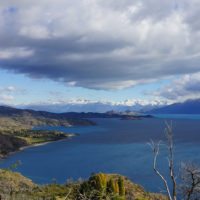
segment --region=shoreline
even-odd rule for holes
[[[0,161],[3,160],[7,159],[8,157],[19,152],[26,150],[26,149],[35,147],[47,145],[47,144],[59,141],[63,141],[71,138],[72,137],[78,136],[80,134],[75,134],[71,133],[71,134],[65,136],[67,137],[55,140],[52,140],[38,143],[32,144],[25,146],[20,147],[18,150],[7,153],[9,154],[4,155],[0,155]]]
[[[75,133],[74,135],[72,134],[70,135],[69,135],[64,138],[56,140],[52,140],[44,142],[37,143],[25,146],[21,147],[20,147],[19,151],[22,151],[28,148],[34,147],[48,145],[46,144],[52,143],[58,141],[62,141],[68,139],[72,137],[77,136]]]

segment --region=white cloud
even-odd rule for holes
[[[6,105],[13,103],[14,97],[12,95],[0,94],[0,103],[3,104],[8,104]]]
[[[22,27],[22,29],[21,29],[19,34],[23,36],[28,37],[35,39],[46,39],[50,38],[49,32],[46,27],[42,26],[30,26],[28,27]]]
[[[15,102],[14,100],[16,99],[16,95],[23,95],[27,93],[27,91],[25,89],[19,88],[11,85],[9,86],[0,87],[0,104],[14,104]]]
[[[18,89],[14,86],[10,85],[11,86],[4,87],[0,87],[0,92],[3,93],[11,93],[16,91]]]
[[[172,81],[171,83],[155,92],[154,95],[163,97],[170,100],[175,101],[184,101],[188,99],[195,99],[200,98],[200,73],[195,73],[197,74],[193,74],[181,76],[176,80]]]
[[[32,52],[34,51],[23,47],[16,47],[14,48],[0,48],[0,59],[7,59],[24,58],[32,56],[34,52]]]
[[[122,0],[85,0],[81,1],[77,0],[60,0],[56,2],[52,0],[42,0],[38,2],[31,0],[27,1],[23,0],[20,1],[9,0],[0,2],[0,42],[1,46],[0,53],[0,67],[6,69],[25,74],[31,77],[38,77],[47,78],[63,82],[77,86],[96,89],[120,89],[169,76],[192,73],[200,71],[200,48],[199,44],[200,40],[200,27],[199,23],[200,11],[200,2],[197,0],[167,1],[169,0]]]

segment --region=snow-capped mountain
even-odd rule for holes
[[[101,113],[106,112],[112,110],[121,112],[129,110],[130,111],[139,112],[143,112],[157,108],[163,107],[163,106],[167,105],[167,102],[163,101],[155,100],[150,101],[144,100],[127,100],[119,102],[114,102],[98,101],[94,101],[83,99],[80,99],[76,100],[72,100],[65,102],[42,103],[36,104],[22,105],[18,107],[23,108],[36,110],[40,110],[59,113],[66,112],[99,112]]]

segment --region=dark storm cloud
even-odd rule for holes
[[[190,23],[193,18],[197,21],[199,3],[195,0],[178,2],[174,1],[161,1],[156,0],[146,1],[90,0],[76,1],[61,0],[57,2],[49,0],[43,0],[36,4],[34,1],[13,1],[0,2],[0,67],[18,73],[22,73],[31,77],[42,78],[47,78],[63,82],[72,86],[77,86],[96,89],[119,89],[133,86],[137,84],[144,83],[174,75],[194,73],[200,71],[199,60],[200,62],[200,48],[198,44],[200,37],[196,23]],[[191,14],[194,9],[196,14]]]

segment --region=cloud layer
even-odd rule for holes
[[[200,98],[200,73],[196,73],[196,74],[182,76],[176,80],[172,81],[171,83],[155,92],[154,95],[156,96],[163,97],[169,100],[174,101],[184,101],[188,99],[193,99]]]
[[[41,2],[21,0],[19,1],[10,0],[1,2],[0,3],[0,67],[4,69],[23,74],[36,78],[46,78],[62,82],[68,85],[96,89],[120,89],[160,79],[168,76],[190,74],[200,71],[200,48],[199,44],[200,40],[200,26],[198,22],[200,15],[200,2],[197,0],[186,1],[188,0],[177,1],[157,0],[142,1],[136,0],[76,0],[60,0],[56,1],[50,0],[41,0]]]
[[[15,101],[15,96],[18,95],[23,95],[27,94],[27,91],[24,89],[18,88],[14,86],[10,85],[11,86],[1,87],[0,85],[0,104],[13,104],[15,103],[14,99]]]

